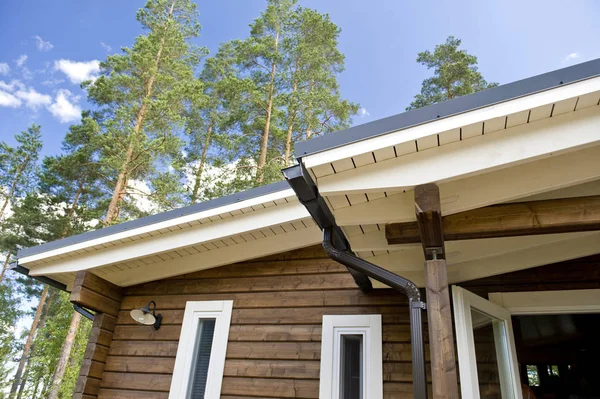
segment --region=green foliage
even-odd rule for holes
[[[42,128],[38,125],[32,124],[27,130],[14,136],[18,144],[17,147],[11,147],[2,141],[0,144],[0,220],[3,217],[9,203],[16,197],[21,196],[35,184],[36,165],[42,145],[40,129]]]
[[[462,40],[449,36],[444,44],[437,45],[433,52],[427,50],[418,54],[417,61],[429,69],[434,69],[434,76],[423,81],[421,93],[416,95],[414,100],[406,110],[419,108],[473,93],[497,86],[497,83],[488,83],[477,69],[477,57],[469,54],[464,50],[459,50]]]
[[[202,81],[195,78],[194,73],[206,51],[191,44],[190,39],[197,37],[200,29],[197,19],[196,5],[189,0],[149,0],[144,8],[139,11],[137,17],[147,34],[138,36],[132,48],[123,48],[123,53],[109,56],[101,65],[101,76],[94,82],[85,82],[89,101],[97,107],[99,132],[94,138],[93,146],[96,150],[96,158],[106,179],[105,184],[112,194],[106,218],[107,224],[116,221],[123,200],[130,197],[129,183],[135,180],[149,182],[153,191],[165,190],[164,180],[174,178],[161,165],[170,164],[180,158],[183,142],[177,133],[185,125],[184,113],[192,103],[196,106],[202,103],[203,91]],[[159,211],[173,203],[165,193],[159,193]],[[167,185],[169,190],[174,189],[173,185]]]

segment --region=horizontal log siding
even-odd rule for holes
[[[186,301],[234,300],[222,391],[222,399],[263,398],[318,398],[321,342],[321,324],[323,314],[381,314],[383,320],[384,398],[412,398],[411,349],[407,299],[393,290],[380,290],[367,294],[360,293],[346,268],[328,259],[319,246],[266,258],[184,275],[128,288],[121,304],[113,339],[107,358],[99,398],[167,398],[174,364]],[[158,331],[137,324],[128,316],[131,309],[146,305],[151,300],[155,300],[159,313],[163,314],[163,324]]]

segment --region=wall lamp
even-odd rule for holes
[[[162,321],[162,315],[160,314],[157,315],[155,312],[156,308],[156,304],[154,301],[150,301],[148,305],[144,307],[131,310],[130,314],[133,319],[137,322],[144,325],[153,325],[154,329],[157,330],[159,329]]]

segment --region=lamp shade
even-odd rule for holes
[[[156,319],[154,315],[150,312],[148,308],[138,308],[140,309],[135,309],[131,310],[130,314],[133,319],[137,322],[144,325],[154,325],[156,321]]]

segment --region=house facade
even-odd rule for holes
[[[530,391],[538,397],[592,397],[600,392],[591,376],[599,371],[593,360],[600,352],[595,340],[600,323],[600,168],[600,60],[595,60],[309,140],[296,146],[298,164],[283,171],[286,181],[26,249],[19,252],[17,270],[70,292],[76,308],[93,312],[93,326],[74,396],[84,398],[364,398],[518,398]]]

